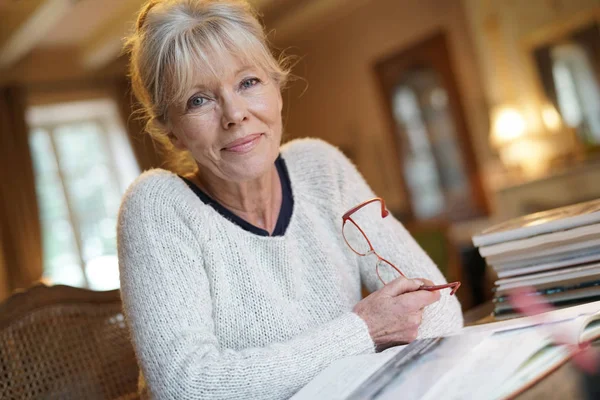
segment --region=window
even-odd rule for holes
[[[600,23],[590,15],[590,19],[585,18],[565,25],[565,30],[559,29],[551,35],[540,36],[541,40],[532,45],[531,51],[535,62],[543,90],[542,94],[559,112],[566,126],[573,128],[581,142],[587,147],[595,148],[600,144]]]
[[[31,128],[30,139],[42,229],[44,264],[44,279],[53,284],[62,284],[99,290],[110,290],[119,286],[116,240],[116,220],[121,197],[127,187],[140,172],[123,128],[120,123],[116,106],[110,99],[84,102],[32,107],[28,112],[28,121]]]
[[[553,47],[551,51],[553,62],[552,70],[556,91],[557,99],[560,110],[567,125],[578,129],[579,133],[585,141],[595,144],[600,144],[600,87],[594,75],[593,67],[583,46],[575,44],[566,44]]]

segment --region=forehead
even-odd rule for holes
[[[217,56],[210,56],[207,61],[207,65],[198,64],[190,68],[189,80],[187,83],[190,85],[214,86],[226,81],[236,78],[239,74],[248,70],[257,70],[261,67],[251,60],[245,58],[241,58],[228,53]]]
[[[258,73],[264,72],[267,67],[261,57],[245,49],[245,51],[234,51],[227,49],[220,49],[210,48],[184,53],[176,63],[171,64],[171,69],[169,86],[173,89],[172,95],[172,101],[177,102],[185,101],[190,91],[200,87],[215,87],[235,78],[239,74],[248,70]]]

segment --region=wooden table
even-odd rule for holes
[[[568,362],[554,372],[548,377],[535,385],[516,398],[519,400],[556,399],[583,400],[587,399],[583,389],[583,382],[581,373],[575,369],[572,363]],[[489,301],[464,313],[465,325],[469,325],[492,322],[495,320],[491,315],[493,308],[493,303]]]

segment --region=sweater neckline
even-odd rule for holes
[[[219,214],[230,222],[244,230],[257,236],[270,237],[279,237],[284,236],[290,224],[293,215],[294,207],[294,199],[292,187],[288,169],[284,160],[280,154],[276,159],[275,164],[281,184],[282,194],[282,202],[273,234],[248,222],[225,207],[206,193],[190,180],[180,175],[179,176],[204,204],[208,205],[212,208]]]

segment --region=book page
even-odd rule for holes
[[[570,357],[568,349],[564,346],[548,346],[532,357],[520,367],[518,371],[514,374],[504,383],[500,389],[497,398],[514,398],[516,393],[520,392],[522,388],[533,382],[538,381],[547,374],[547,371],[552,370],[561,365],[564,361]]]
[[[354,396],[354,398],[369,399],[390,399],[404,398],[419,399],[423,397],[432,386],[450,371],[466,359],[472,357],[472,353],[478,352],[479,347],[492,334],[486,333],[478,333],[476,334],[444,337],[436,347],[430,348],[428,352],[412,359],[409,363],[398,368],[391,382],[387,382],[385,387],[370,391],[366,396]]]
[[[583,331],[584,325],[589,318],[578,318],[583,316],[587,317],[600,313],[600,301],[594,302],[547,312],[534,317],[526,317],[516,318],[504,321],[478,325],[469,326],[456,333],[458,335],[483,332],[496,332],[519,329],[542,324],[546,325],[547,335],[552,334],[556,331],[562,331],[567,343],[576,344],[579,342],[579,334]]]
[[[439,355],[434,352],[429,356],[417,361],[411,370],[398,377],[377,400],[391,400],[404,397],[428,400],[443,399],[448,400],[457,399],[487,399],[494,398],[494,394],[499,392],[503,384],[532,356],[547,344],[534,328],[525,330],[502,332],[488,337],[480,344],[467,350],[463,353],[457,352],[453,356],[441,361]],[[445,368],[440,370],[442,363]]]
[[[347,397],[374,373],[407,346],[396,346],[380,353],[360,355],[349,357],[335,361],[315,378],[293,396],[290,400],[339,399],[343,399]]]
[[[507,390],[512,390],[530,376],[537,375],[527,369],[521,376],[514,376],[528,360],[550,343],[550,339],[555,339],[558,331],[566,343],[578,343],[579,336],[591,321],[600,317],[600,301],[545,313],[535,317],[526,317],[505,321],[468,327],[454,335],[436,339],[418,340],[409,345],[392,348],[381,353],[354,356],[335,361],[295,395],[292,400],[327,399],[377,399],[416,398],[492,398],[503,389],[507,389],[504,385],[511,378],[515,378]],[[586,335],[600,335],[600,322],[586,328]],[[435,341],[435,346],[425,346],[421,351],[419,345]],[[533,367],[544,370],[546,366],[535,363]]]

